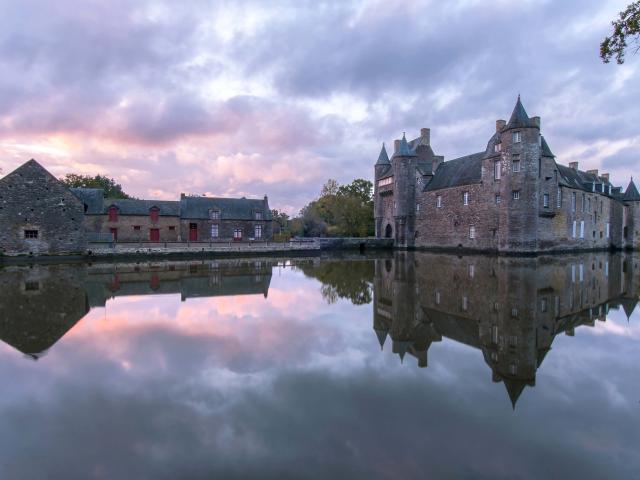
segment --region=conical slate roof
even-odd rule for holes
[[[527,384],[527,382],[521,380],[505,378],[503,381],[507,391],[512,404],[513,409],[515,410],[515,406],[519,397]]]
[[[374,330],[379,341],[379,343],[381,347],[382,350],[387,337],[388,331],[389,330],[383,329],[385,330],[380,329],[376,329]]]
[[[625,201],[640,201],[640,194],[632,178],[629,184],[623,197],[624,202]]]
[[[403,132],[403,136],[401,141],[399,150],[397,154],[397,156],[409,157],[413,157],[418,155],[416,153],[412,151],[407,142],[405,134]]]
[[[544,137],[541,137],[541,144],[542,156],[555,158],[555,156],[551,151]]]
[[[632,298],[624,298],[620,300],[624,311],[628,319],[630,318],[637,305],[637,300]]]
[[[389,158],[384,144],[383,142],[382,146],[376,165],[383,165],[390,164]]]
[[[532,121],[529,118],[522,104],[519,95],[515,106],[509,121],[506,126],[507,129],[514,128],[521,128],[534,126]]]

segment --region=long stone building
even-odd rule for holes
[[[233,198],[218,198],[181,195],[180,200],[174,201],[105,198],[103,189],[68,188],[37,162],[33,158],[0,180],[0,253],[9,255],[24,254],[58,254],[83,253],[87,248],[87,242],[101,240],[124,242],[180,242],[253,241],[270,240],[273,234],[272,219],[267,196],[261,199]]]
[[[576,161],[567,166],[559,164],[541,133],[540,117],[528,117],[519,97],[509,121],[497,120],[495,131],[483,151],[446,161],[431,148],[429,129],[422,129],[420,137],[408,142],[405,137],[395,141],[391,160],[383,146],[376,164],[374,193],[376,237],[394,238],[394,245],[401,248],[463,248],[482,251],[526,253],[547,251],[638,248],[640,244],[640,194],[632,179],[625,191],[611,184],[608,174],[593,170],[581,171]]]

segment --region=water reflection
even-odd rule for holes
[[[605,322],[610,309],[622,308],[628,319],[636,307],[640,286],[637,259],[630,255],[601,253],[527,258],[440,255],[424,253],[397,253],[394,258],[375,261],[373,328],[382,347],[390,336],[392,352],[403,360],[406,354],[416,357],[419,367],[428,367],[428,352],[431,345],[445,337],[481,350],[485,361],[491,370],[493,382],[503,382],[514,408],[525,387],[535,385],[536,373],[549,351],[556,336],[563,333],[573,337],[576,328],[583,326],[593,327],[596,321]]]

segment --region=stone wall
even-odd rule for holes
[[[11,255],[20,254],[54,254],[75,253],[84,251],[86,244],[86,238],[84,226],[84,204],[60,182],[34,160],[30,160],[17,169],[0,180],[0,248],[2,253]],[[28,238],[35,235],[38,238]]]
[[[234,229],[239,228],[243,230],[242,240],[247,241],[250,239],[255,239],[255,226],[259,225],[262,226],[262,236],[261,240],[270,241],[273,237],[273,222],[266,220],[221,220],[199,219],[188,219],[182,218],[180,222],[181,239],[187,242],[190,238],[190,224],[197,224],[197,241],[218,241],[225,242],[234,240]],[[218,238],[212,238],[212,225],[218,224]]]
[[[109,221],[109,216],[106,214],[102,215],[86,215],[85,223],[88,232],[108,234],[111,232],[111,228],[117,228],[117,240],[121,242],[129,242],[150,241],[150,228],[158,228],[161,242],[169,241],[173,242],[181,240],[180,235],[180,219],[176,216],[159,216],[158,221],[154,223],[149,215],[127,215],[119,214],[116,221]],[[137,226],[139,230],[134,229]]]

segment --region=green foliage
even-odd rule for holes
[[[618,64],[623,64],[625,52],[628,46],[628,39],[637,45],[640,40],[640,1],[635,1],[629,5],[624,11],[620,12],[619,17],[616,21],[612,22],[613,32],[611,36],[605,38],[600,47],[600,56],[605,64],[609,62],[613,56]],[[635,48],[635,53],[640,49],[640,45]]]
[[[273,222],[274,234],[290,234],[290,219],[289,215],[276,209],[272,209],[271,212],[273,218]]]
[[[105,198],[116,198],[123,199],[132,198],[124,192],[120,184],[116,183],[114,179],[100,175],[91,176],[87,175],[67,174],[64,178],[60,179],[67,187],[74,188],[82,187],[85,188],[99,188],[103,189]]]
[[[336,180],[330,178],[322,188],[320,197],[306,205],[301,211],[299,216],[291,221],[291,233],[295,235],[312,237],[317,236],[344,236],[357,237],[370,236],[374,234],[373,206],[372,190],[373,186],[369,180],[357,179],[350,184],[340,186]]]
[[[322,283],[321,292],[323,297],[328,304],[334,304],[339,298],[347,299],[356,306],[371,303],[372,299],[372,291],[375,269],[373,261],[343,261],[323,262],[319,265],[303,265],[299,267],[307,277],[315,278]]]

